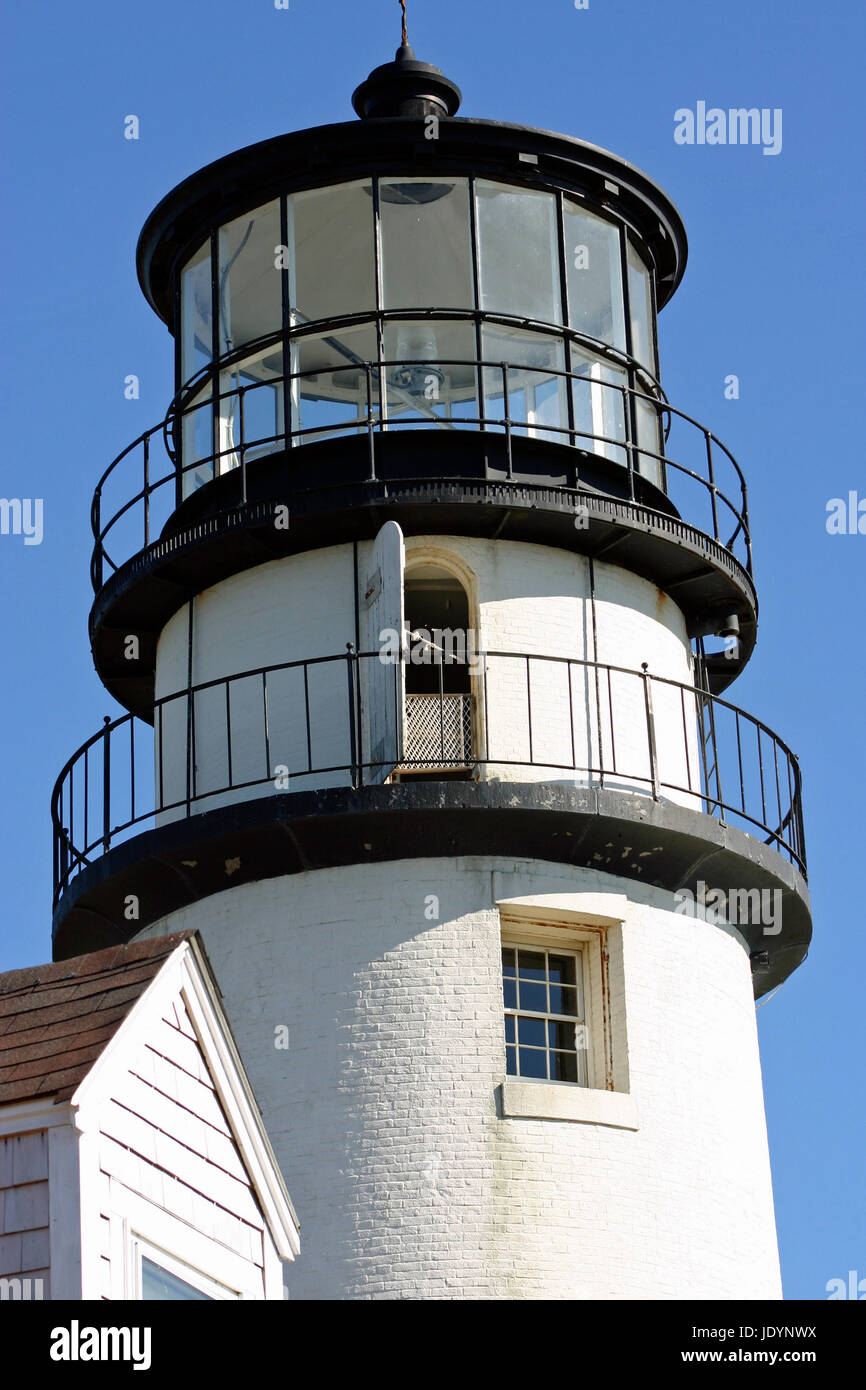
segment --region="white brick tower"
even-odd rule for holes
[[[123,452],[100,479],[94,501],[92,648],[100,677],[129,713],[107,724],[67,763],[54,792],[57,957],[141,935],[200,929],[302,1225],[302,1255],[286,1277],[295,1298],[765,1298],[781,1294],[754,1002],[801,963],[810,937],[798,764],[782,741],[723,694],[753,651],[757,617],[745,479],[716,436],[667,401],[658,378],[656,317],[684,274],[687,238],[675,206],[646,176],[613,154],[551,132],[457,117],[459,89],[405,46],[354,93],[359,120],[278,137],[221,159],[174,189],[149,218],[138,246],[141,287],[176,339],[176,391],[164,421]]]

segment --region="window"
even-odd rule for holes
[[[569,305],[569,321],[573,327],[590,336],[624,350],[626,345],[619,229],[567,199],[564,205],[566,262]]]
[[[380,211],[382,238],[384,305],[386,309],[427,308],[473,308],[474,304],[468,181],[464,179],[433,182],[416,179],[380,181]]]
[[[149,1259],[143,1258],[141,1274],[141,1297],[143,1301],[214,1301],[210,1296]]]
[[[140,1301],[219,1301],[236,1299],[241,1296],[237,1291],[138,1236],[133,1235],[131,1270],[133,1281],[131,1296]]]
[[[476,187],[480,261],[479,266],[481,309],[552,323],[562,322],[560,298],[556,200],[550,193],[478,180]]]
[[[502,930],[501,942],[506,1068],[499,1090],[500,1114],[507,1120],[546,1119],[638,1130],[637,1102],[630,1092],[622,925],[628,905],[616,895],[546,893],[539,896],[510,898],[498,903]]]
[[[587,1039],[583,979],[583,954],[579,951],[556,951],[520,945],[504,945],[502,951],[502,963],[507,1075],[587,1085]]]
[[[656,366],[653,339],[653,311],[650,272],[629,240],[627,251],[628,281],[632,357],[655,373]]]

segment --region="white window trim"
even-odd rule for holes
[[[521,1017],[533,1017],[556,1022],[573,1022],[577,1037],[586,1038],[591,1037],[588,1014],[588,993],[586,988],[587,960],[585,948],[576,943],[550,945],[536,941],[529,942],[522,938],[513,940],[503,933],[502,942],[503,949],[514,949],[516,953],[516,972],[519,977],[519,951],[543,951],[547,955],[554,952],[574,959],[576,963],[575,974],[576,1012],[575,1016],[529,1010],[522,1007],[504,1007],[505,1016],[515,1018],[515,1048],[519,1058],[520,1043],[517,1035],[519,1030],[517,1020]],[[552,1081],[547,1084],[590,1087],[591,1059],[588,1046],[576,1046],[577,1060],[576,1065],[577,1081]],[[548,1058],[553,1049],[546,1042],[543,1050]],[[515,1080],[543,1080],[539,1078],[514,1076]],[[542,1050],[532,1046],[533,1051]]]
[[[610,932],[620,933],[623,918],[598,912],[595,900],[585,912],[566,908],[567,895],[556,895],[556,901],[526,898],[498,901],[502,946],[540,946],[584,953],[584,1020],[589,1036],[586,1085],[504,1075],[500,1087],[501,1116],[505,1119],[541,1119],[581,1122],[632,1130],[640,1128],[637,1104],[628,1087],[627,1044],[624,1020],[615,1025],[612,1018],[610,979],[611,971]],[[621,974],[621,939],[619,935],[616,973]],[[619,1073],[620,1089],[614,1090],[614,1075]],[[615,1069],[614,1046],[619,1050]],[[618,978],[619,991],[625,983]],[[503,1061],[505,1046],[503,1025]]]
[[[239,1300],[243,1297],[242,1292],[222,1284],[195,1267],[191,1266],[168,1251],[153,1244],[137,1232],[130,1232],[130,1244],[131,1300],[142,1301],[143,1274],[142,1259],[147,1259],[161,1268],[215,1301]]]

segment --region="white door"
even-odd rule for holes
[[[359,668],[361,703],[361,758],[364,783],[383,783],[403,761],[405,740],[405,641],[404,600],[405,546],[402,530],[394,520],[383,525],[374,542],[368,570],[361,577],[360,608],[360,651]]]

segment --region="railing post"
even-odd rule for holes
[[[632,412],[633,407],[632,390],[628,387],[622,387],[625,436],[625,443],[627,462],[629,497],[630,502],[635,500],[635,487],[634,476],[635,472],[634,461],[635,433]]]
[[[346,644],[347,652],[348,708],[349,712],[351,780],[353,789],[357,789],[359,784],[358,773],[356,710],[355,664],[353,660],[357,655],[354,645],[350,642]]]
[[[144,546],[148,546],[150,542],[150,462],[149,449],[150,437],[148,433],[144,438]]]
[[[245,392],[247,388],[240,387],[238,392],[239,412],[239,441],[241,476],[241,501],[244,506],[247,502],[247,480],[245,438],[245,419],[244,412]]]
[[[742,516],[745,535],[745,539],[747,556],[747,571],[751,577],[753,570],[753,562],[748,503],[748,488],[744,477],[741,484],[741,489],[743,512]]]
[[[513,461],[509,393],[508,364],[503,362],[501,366],[503,382],[503,398],[506,441],[507,471],[508,481],[513,480]]]
[[[645,704],[650,762],[650,771],[653,797],[655,801],[660,801],[660,784],[659,780],[654,718],[651,685],[651,678],[648,673],[648,663],[644,662],[642,668],[645,698]]]
[[[718,507],[714,473],[714,464],[710,430],[704,430],[705,437],[708,467],[708,477],[710,489],[714,539],[720,543],[720,537],[718,517]]]
[[[366,400],[367,416],[368,450],[369,469],[368,482],[376,482],[375,437],[372,397],[372,368],[368,361],[364,363],[365,372]]]
[[[103,849],[107,854],[110,844],[110,830],[111,822],[110,807],[111,785],[110,738],[110,728],[111,720],[109,716],[105,716],[103,734]]]
[[[65,888],[69,871],[69,864],[70,860],[68,831],[65,827],[61,827],[59,845],[59,874],[56,887],[59,891],[61,883]]]
[[[440,736],[440,763],[444,764],[446,760],[445,755],[444,718],[444,664],[442,659],[444,652],[440,650],[439,655],[440,659],[438,663],[439,672]]]
[[[92,507],[92,526],[94,537],[94,544],[93,561],[91,569],[92,581],[94,592],[98,592],[102,588],[103,578],[103,545],[101,533],[101,486],[95,491]]]

